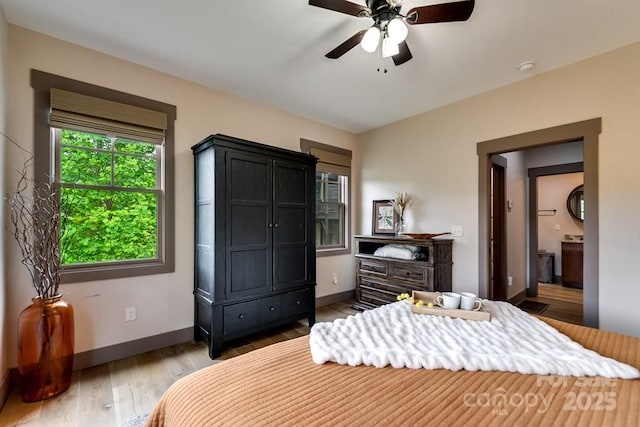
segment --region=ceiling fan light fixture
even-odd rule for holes
[[[390,38],[391,37],[385,36],[382,43],[382,54],[383,58],[385,58],[393,56],[399,53],[399,48],[398,43],[397,43],[390,39]]]
[[[397,44],[402,43],[407,37],[408,33],[408,29],[401,17],[396,17],[390,21],[387,26],[387,32],[388,36],[391,40]]]
[[[380,39],[380,35],[381,33],[379,28],[375,26],[371,26],[366,32],[362,39],[360,44],[363,50],[369,53],[375,52],[378,46]]]

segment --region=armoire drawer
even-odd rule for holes
[[[281,317],[281,296],[276,296],[265,298],[260,300],[260,319],[261,323],[268,323],[277,320]]]
[[[260,300],[246,302],[235,304],[223,307],[223,321],[224,335],[231,335],[238,332],[255,327],[259,324],[259,311],[258,311]]]
[[[312,309],[311,292],[307,289],[302,290],[285,294],[282,297],[284,306],[283,311],[283,315],[287,316],[294,315],[306,312]]]

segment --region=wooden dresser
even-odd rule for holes
[[[574,242],[562,241],[562,257],[561,262],[562,270],[561,274],[563,286],[582,289],[583,287],[583,242]]]
[[[396,301],[397,294],[414,290],[439,291],[450,291],[452,287],[452,245],[453,239],[440,238],[432,239],[419,239],[390,236],[374,236],[356,235],[356,300],[353,308],[360,309],[368,309]],[[377,249],[390,244],[416,246],[423,257],[419,259],[409,260],[376,256],[374,254]]]

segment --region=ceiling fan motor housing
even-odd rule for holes
[[[376,24],[380,24],[391,20],[400,14],[401,6],[393,7],[388,4],[386,0],[367,0],[367,5],[372,12],[371,16],[374,20]]]

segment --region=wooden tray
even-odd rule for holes
[[[411,238],[422,239],[430,239],[434,237],[439,236],[451,234],[450,232],[434,233],[422,233],[404,232],[406,233],[401,233],[401,236],[406,236]]]
[[[429,308],[426,304],[433,301],[440,293],[436,292],[416,291],[414,290],[412,294],[414,300],[423,300],[426,305],[422,306],[411,305],[412,312],[418,314],[425,314],[442,316],[446,316],[470,320],[487,321],[491,318],[490,312],[487,311],[484,305],[477,311],[457,309],[449,309],[440,307],[434,304],[434,308]]]

